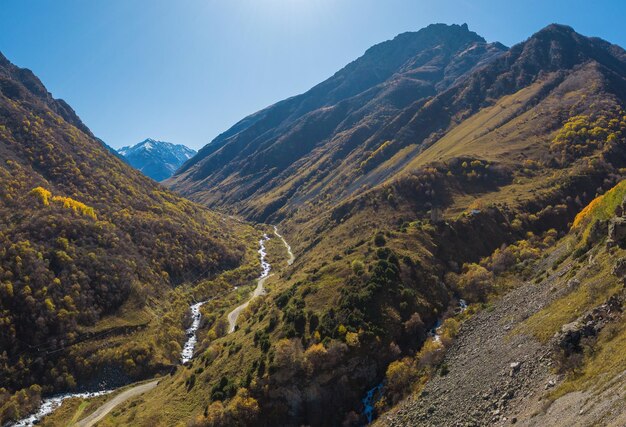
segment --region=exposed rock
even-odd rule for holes
[[[616,261],[616,262],[612,270],[612,274],[620,278],[626,276],[626,258],[621,258]]]
[[[510,364],[510,375],[512,376],[518,372],[521,366],[521,362],[513,362],[511,363]]]
[[[590,230],[588,239],[588,243],[593,245],[598,242],[607,235],[608,229],[608,221],[598,220],[592,224]]]
[[[617,217],[612,219],[609,223],[608,230],[608,236],[607,245],[612,246],[617,245],[621,247],[626,247],[626,218],[622,217]]]
[[[585,338],[595,337],[607,324],[620,318],[622,313],[623,299],[622,295],[614,295],[605,303],[595,308],[579,318],[575,321],[563,326],[560,332],[555,335],[555,345],[562,350],[565,356],[582,352],[581,342]]]
[[[626,212],[626,196],[625,196],[622,201],[621,204],[616,207],[615,211],[615,215],[618,217],[623,217]]]
[[[580,285],[580,280],[579,280],[575,278],[571,278],[567,283],[567,285],[568,289],[573,290],[579,287]]]

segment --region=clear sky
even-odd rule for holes
[[[431,23],[464,23],[490,41],[499,41],[509,46],[521,41],[549,23],[556,22],[570,25],[583,34],[601,37],[626,47],[626,1],[616,0],[471,0],[213,0],[0,0],[0,51],[17,65],[33,69],[55,97],[65,99],[95,134],[114,147],[132,144],[149,137],[200,148],[244,116],[282,99],[302,92],[328,77],[376,43],[389,39],[402,32],[417,30]]]

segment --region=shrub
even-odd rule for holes
[[[374,240],[374,244],[378,247],[382,247],[386,244],[386,240],[382,232],[379,232],[375,235]]]
[[[401,400],[418,377],[418,372],[413,360],[407,357],[401,360],[392,362],[388,367],[385,376],[387,391],[388,395],[391,397],[392,403],[396,403]]]
[[[358,276],[359,276],[363,273],[365,268],[364,263],[360,260],[353,260],[351,264],[352,272]]]
[[[485,301],[487,295],[493,290],[493,274],[483,267],[474,263],[463,265],[463,273],[459,276],[457,284],[459,291],[467,300],[475,302]]]

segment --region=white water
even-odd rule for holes
[[[276,225],[275,227],[274,225],[274,234],[281,239],[288,252],[289,256],[287,263],[288,266],[292,265],[295,260],[295,258],[294,254],[293,254],[290,246],[280,233],[279,235]]]
[[[257,280],[257,286],[252,293],[250,299],[236,308],[231,312],[228,315],[229,328],[228,333],[234,332],[236,328],[236,322],[239,315],[249,304],[252,299],[264,294],[264,284],[269,275],[272,266],[265,259],[266,255],[265,242],[271,239],[265,233],[259,243],[260,247],[258,251],[260,256],[260,260],[262,271]]]
[[[80,399],[93,398],[111,393],[115,390],[102,390],[104,391],[76,393],[70,393],[58,395],[43,399],[38,411],[12,425],[16,427],[24,427],[33,426],[41,421],[45,416],[49,415],[62,405],[65,400],[73,398],[82,398]]]
[[[441,327],[443,323],[443,319],[439,318],[436,322],[432,329],[428,333],[428,335],[433,338],[434,341],[439,342],[441,341]],[[462,313],[466,310],[468,306],[465,300],[459,298],[458,306],[455,311],[457,315],[458,314]]]
[[[195,347],[197,343],[197,338],[196,334],[198,329],[200,325],[201,317],[200,307],[207,302],[205,301],[197,303],[190,306],[190,309],[192,317],[192,323],[190,327],[186,330],[186,333],[188,338],[182,350],[181,355],[181,364],[185,364],[193,358],[194,352]]]

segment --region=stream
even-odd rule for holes
[[[64,401],[68,399],[75,398],[85,399],[86,398],[93,398],[111,393],[116,390],[101,390],[103,391],[75,393],[69,393],[57,395],[42,399],[41,404],[37,412],[13,424],[9,424],[18,427],[27,427],[36,425],[45,417],[49,415],[61,406]]]
[[[441,341],[441,327],[443,324],[444,318],[438,318],[434,326],[428,331],[428,336],[433,338],[434,341],[439,342]],[[455,315],[461,314],[466,310],[468,306],[466,301],[459,298],[458,305],[455,310]]]
[[[365,396],[362,400],[364,407],[363,411],[363,415],[367,418],[368,424],[371,424],[374,418],[374,414],[375,404],[379,401],[383,394],[382,394],[384,383],[382,382],[369,390],[368,390]]]
[[[374,418],[375,412],[375,405],[383,396],[384,382],[381,382],[366,392],[366,393],[362,400],[363,406],[362,414],[367,420],[367,424],[371,424]],[[444,320],[442,317],[437,319],[436,323],[428,332],[428,336],[437,342],[441,342],[441,327]],[[467,302],[459,298],[458,305],[455,310],[455,315],[463,313],[468,307]]]
[[[259,239],[259,248],[258,253],[259,253],[262,272],[261,273],[257,280],[257,286],[251,294],[250,298],[244,303],[237,307],[228,314],[229,330],[228,328],[228,333],[235,332],[237,319],[243,310],[249,305],[250,301],[256,297],[264,294],[264,284],[270,274],[271,267],[270,263],[265,260],[267,253],[266,254],[265,242],[271,239],[265,233],[260,241]]]
[[[190,308],[192,319],[192,323],[190,327],[186,330],[186,334],[188,338],[183,347],[181,354],[181,364],[184,364],[188,362],[193,358],[194,352],[195,347],[197,343],[197,337],[196,333],[200,325],[201,317],[200,307],[207,302],[203,301],[191,305]]]

